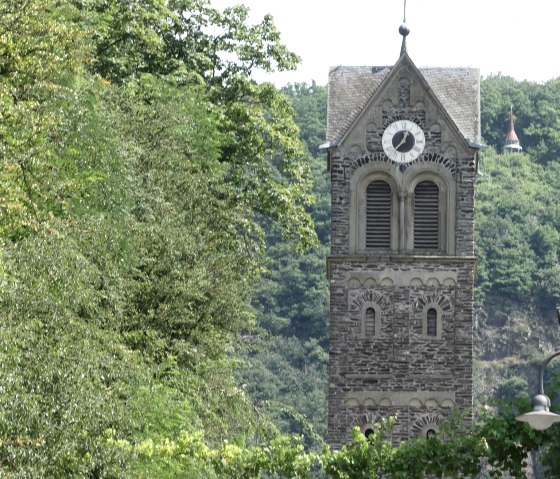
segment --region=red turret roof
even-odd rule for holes
[[[509,131],[506,137],[505,142],[506,145],[515,144],[519,144],[519,140],[517,135],[515,131],[514,124],[512,109],[511,107],[510,112],[510,124]]]

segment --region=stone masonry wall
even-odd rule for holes
[[[454,408],[465,410],[469,418],[472,405],[472,318],[473,302],[472,279],[475,262],[471,259],[432,259],[410,258],[400,261],[381,257],[364,260],[340,256],[330,258],[331,297],[329,409],[329,443],[336,447],[349,441],[352,427],[371,423],[382,417],[397,414],[397,422],[393,431],[393,439],[397,442],[418,434],[432,423],[435,429]],[[381,314],[381,330],[377,338],[363,338],[361,332],[361,307],[372,299],[378,303]],[[440,339],[426,339],[422,334],[423,306],[431,304],[441,307],[442,316],[442,334]],[[373,277],[381,278],[381,285]],[[371,421],[363,420],[369,415]]]

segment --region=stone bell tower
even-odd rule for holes
[[[366,434],[381,417],[396,416],[397,420],[392,432],[394,443],[434,432],[457,407],[465,414],[465,421],[470,423],[472,414],[472,340],[474,259],[474,184],[480,139],[479,70],[467,68],[417,68],[406,51],[407,26],[402,26],[403,46],[400,57],[393,67],[335,67],[329,74],[327,142],[332,185],[332,241],[328,264],[330,287],[330,346],[328,440],[334,448],[349,442],[352,428],[359,425]]]

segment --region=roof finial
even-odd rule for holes
[[[402,56],[406,51],[406,36],[410,33],[410,29],[406,26],[406,0],[404,0],[404,6],[403,23],[399,28],[399,32],[403,37],[403,38],[400,55]]]

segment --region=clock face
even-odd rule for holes
[[[382,137],[382,146],[387,156],[392,160],[398,163],[407,163],[416,159],[423,152],[425,145],[425,135],[421,128],[414,122],[407,120],[399,120],[390,124],[385,130]]]

